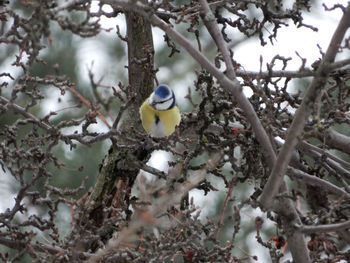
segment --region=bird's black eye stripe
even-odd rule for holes
[[[166,100],[155,102],[153,102],[153,105],[160,104],[164,103],[171,100],[172,99],[174,99],[172,97]]]

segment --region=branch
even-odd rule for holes
[[[272,78],[276,77],[278,78],[282,77],[287,78],[302,78],[315,76],[316,72],[310,69],[304,69],[300,71],[275,70],[270,72],[268,71],[261,72],[255,71],[247,71],[243,69],[237,69],[236,71],[236,75],[243,78],[246,77],[254,78],[254,79],[259,77],[262,78],[266,78],[270,77]]]
[[[206,0],[200,0],[203,9],[201,13],[201,16],[207,28],[217,45],[223,56],[226,66],[227,76],[233,81],[238,83],[232,61],[231,56],[224,39],[215,20],[215,18],[210,9]],[[260,143],[265,149],[268,154],[269,159],[267,159],[269,166],[272,167],[275,163],[276,156],[266,132],[262,126],[260,120],[255,120],[257,117],[256,112],[252,110],[252,114],[249,120],[252,124],[256,136],[257,136]],[[308,262],[310,261],[304,235],[298,233],[294,233],[288,236],[288,241],[290,245],[290,248],[294,261],[299,262]],[[291,221],[297,222],[301,222],[298,214],[291,200],[282,199],[277,203],[282,215],[285,215],[283,221],[285,226],[290,226]],[[237,83],[238,88],[234,89],[232,93],[237,97],[242,94],[240,84]],[[245,96],[241,96],[243,101],[247,101],[247,105],[252,106]],[[253,121],[257,124],[258,129],[254,129]],[[247,113],[244,107],[240,105],[242,109]],[[240,104],[240,99],[237,99],[238,103]],[[286,188],[284,182],[282,187]],[[249,110],[251,108],[245,108]],[[259,140],[259,135],[261,136]]]
[[[322,153],[322,150],[315,146],[311,147],[306,142],[302,142],[298,147],[301,151],[312,157],[313,159],[318,160],[321,162],[326,162],[322,164],[327,170],[331,169],[334,170],[333,173],[336,177],[342,181],[346,178],[350,179],[350,172],[342,167],[340,164],[346,164],[347,168],[350,164],[338,158],[338,159],[339,160],[335,161],[336,157],[330,154],[326,154]],[[349,188],[346,182],[344,180],[344,185],[346,188],[348,192],[350,192]],[[321,150],[319,151],[315,151],[314,148]],[[331,158],[326,158],[329,157]]]
[[[29,246],[39,250],[39,251],[48,252],[52,254],[56,254],[61,252],[64,251],[60,248],[50,246],[39,243],[33,244],[27,244],[26,242],[18,240],[14,240],[2,237],[0,237],[0,244],[1,244],[14,249],[19,249],[24,248]]]
[[[105,256],[107,256],[118,248],[119,248],[122,243],[126,243],[133,242],[135,238],[135,235],[139,229],[145,226],[150,225],[155,225],[156,223],[155,218],[160,214],[164,212],[167,208],[179,203],[182,197],[195,187],[202,181],[203,181],[207,172],[215,168],[217,164],[220,160],[222,156],[220,153],[216,153],[209,161],[208,159],[207,165],[202,169],[196,171],[193,175],[189,176],[188,180],[176,187],[173,191],[169,191],[169,189],[166,189],[168,193],[156,199],[152,206],[146,210],[136,210],[131,220],[128,224],[128,226],[123,228],[120,232],[118,236],[111,238],[108,242],[106,246],[102,251],[102,249],[90,258],[88,262],[91,263],[98,262],[102,262]]]
[[[84,145],[92,145],[92,144],[112,137],[113,136],[117,135],[121,136],[122,134],[118,131],[115,129],[111,129],[107,132],[98,134],[98,135],[91,137],[93,138],[88,139],[82,134],[78,134],[60,135],[60,136],[64,142],[66,140],[64,139],[75,140]]]
[[[350,220],[340,223],[331,224],[312,226],[305,226],[307,225],[299,226],[298,225],[297,230],[304,233],[310,233],[325,232],[329,232],[338,231],[350,228]]]
[[[53,127],[44,122],[37,118],[35,116],[28,112],[22,107],[9,101],[9,100],[4,97],[0,96],[0,102],[5,110],[11,109],[16,112],[29,119],[40,127],[49,132],[53,130]]]
[[[314,151],[319,153],[322,155],[326,156],[330,159],[342,165],[348,169],[350,169],[350,163],[345,161],[330,153],[311,144],[304,141],[301,141],[298,146],[298,149],[302,151]]]
[[[328,128],[326,132],[326,142],[325,142],[329,147],[334,148],[335,148],[346,153],[350,155],[350,137],[349,137],[338,132],[331,128]]]
[[[141,165],[140,164],[139,168],[146,172],[147,172],[154,175],[158,177],[158,178],[165,179],[167,178],[167,174],[164,172],[152,167],[145,164]]]
[[[133,4],[120,0],[104,0],[101,2],[115,6],[120,6],[127,10],[131,10],[151,20],[151,23],[155,26],[163,30],[167,35],[173,39],[185,49],[198,63],[217,79],[220,84],[228,94],[232,95],[236,100],[240,108],[244,111],[245,115],[251,124],[256,137],[261,145],[264,156],[270,168],[271,166],[272,168],[276,158],[276,156],[268,136],[257,115],[252,105],[242,91],[242,88],[238,80],[235,78],[231,80],[222,72],[215,67],[205,56],[192,46],[190,42],[177,32],[170,25],[166,23],[157,16],[144,11],[149,9],[144,5],[139,2]]]
[[[273,200],[279,189],[283,181],[283,177],[286,171],[293,152],[299,140],[299,137],[302,132],[313,107],[318,99],[321,95],[329,74],[329,64],[333,62],[345,33],[350,25],[350,4],[349,4],[332,38],[329,46],[323,60],[319,66],[315,77],[307,90],[302,102],[296,113],[288,132],[286,140],[277,158],[276,164],[273,169],[264,188],[259,200],[265,208],[273,208]]]
[[[1,244],[10,248],[14,249],[18,249],[31,248],[37,250],[41,252],[52,254],[52,255],[61,254],[61,255],[67,253],[67,251],[59,247],[55,246],[53,246],[41,243],[37,241],[34,243],[27,243],[26,241],[7,239],[9,238],[0,237],[0,244]],[[90,258],[91,254],[84,252],[79,252],[79,258],[83,259],[86,258],[84,259]]]
[[[322,179],[315,176],[310,175],[304,172],[291,167],[289,167],[287,171],[287,174],[291,177],[295,179],[301,179],[303,183],[308,184],[314,186],[318,186],[327,191],[328,192],[344,197],[346,199],[350,200],[350,194],[341,188],[327,181]]]
[[[305,68],[305,69],[294,71],[283,70],[267,71],[262,72],[252,71],[247,71],[243,69],[237,69],[235,74],[239,77],[245,77],[258,78],[256,77],[265,78],[278,78],[282,77],[287,78],[300,78],[311,77],[316,76],[317,72],[313,69],[309,69]],[[350,59],[345,59],[333,63],[329,65],[329,70],[331,71],[342,68],[343,67],[350,64]]]
[[[142,165],[136,165],[144,162],[149,158],[151,151],[145,147],[137,147],[121,149],[117,146],[115,141],[112,137],[112,145],[108,153],[105,157],[100,167],[98,177],[92,192],[85,203],[84,208],[88,212],[82,215],[77,221],[75,228],[85,227],[86,221],[90,219],[94,226],[98,226],[106,223],[113,215],[104,208],[117,208],[126,213],[126,221],[128,221],[132,213],[129,209],[131,197],[131,189]],[[154,82],[154,53],[151,22],[145,17],[141,16],[135,11],[140,1],[134,1],[132,5],[134,7],[125,12],[127,35],[128,59],[128,69],[129,83],[126,94],[128,100],[120,109],[119,113],[112,126],[113,130],[120,126],[121,133],[119,133],[127,136],[118,136],[118,142],[126,145],[130,145],[130,141],[128,135],[134,134],[142,130],[141,124],[135,116],[138,116],[139,106],[153,90]],[[100,239],[108,239],[112,234],[113,228],[108,228]],[[82,245],[86,249],[95,249],[89,242]],[[123,112],[128,109],[121,125],[118,125],[121,119]],[[80,238],[71,235],[71,240]],[[112,0],[109,4],[116,8]],[[102,5],[109,1],[101,1]],[[147,0],[142,0],[141,2],[147,3]]]
[[[238,80],[235,77],[231,80],[222,72],[217,69],[210,61],[197,50],[192,46],[190,42],[177,32],[169,25],[156,16],[152,14],[151,20],[152,24],[158,27],[164,31],[169,36],[182,46],[198,63],[217,79],[220,84],[228,94],[232,95],[236,100],[240,108],[244,111],[245,115],[251,124],[254,132],[262,148],[263,153],[266,160],[269,166],[272,167],[275,161],[275,153],[272,146],[268,136],[257,115],[253,107],[247,98],[242,91],[242,88]]]
[[[11,102],[7,99],[1,96],[0,97],[0,103],[2,108],[6,110],[11,108],[15,112],[27,118],[30,122],[34,123],[46,131],[50,134],[59,136],[61,140],[65,141],[70,140],[75,140],[85,145],[90,145],[96,142],[104,140],[111,137],[115,135],[120,135],[120,132],[115,129],[110,129],[107,133],[102,133],[90,139],[86,139],[83,134],[74,134],[66,135],[60,134],[59,130],[43,121],[39,119],[35,116],[28,112],[22,107],[16,104]]]
[[[229,50],[216,22],[216,20],[214,14],[212,13],[206,0],[199,0],[199,1],[201,5],[202,9],[200,13],[202,19],[210,34],[214,40],[219,49],[223,56],[227,69],[226,69],[228,77],[233,80],[237,77],[236,76],[231,57]]]

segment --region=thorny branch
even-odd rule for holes
[[[0,244],[10,249],[8,253],[0,253],[1,260],[13,262],[29,258],[38,262],[79,262],[85,260],[111,262],[158,262],[179,260],[186,262],[243,262],[258,260],[249,248],[241,248],[242,236],[248,236],[251,232],[246,226],[243,209],[275,208],[267,214],[268,219],[255,218],[257,243],[269,251],[272,260],[277,262],[284,256],[278,240],[285,235],[294,261],[304,262],[349,261],[349,255],[344,249],[349,242],[350,194],[349,134],[350,116],[349,59],[334,61],[336,54],[349,51],[349,39],[342,40],[349,23],[349,8],[338,4],[325,10],[341,9],[344,15],[326,53],[320,47],[320,59],[310,66],[306,66],[307,59],[297,54],[301,61],[299,70],[286,70],[291,60],[278,54],[263,68],[256,72],[243,68],[234,55],[235,44],[256,36],[264,46],[267,39],[272,43],[278,38],[280,29],[291,23],[317,32],[317,27],[303,23],[304,12],[312,12],[310,1],[298,1],[289,9],[285,9],[282,1],[189,1],[184,5],[171,1],[133,1],[109,0],[97,1],[83,0],[57,1],[52,0],[39,3],[24,0],[17,6],[4,1],[0,3],[0,44],[5,47],[16,74],[4,67],[0,73],[0,108],[1,124],[0,163],[2,170],[0,177],[15,180],[14,198],[9,206],[0,212]],[[165,43],[174,55],[168,58],[171,63],[185,65],[184,58],[189,54],[202,68],[196,72],[196,80],[186,97],[193,107],[192,113],[184,113],[178,131],[167,139],[153,140],[132,125],[127,133],[118,129],[126,114],[142,98],[117,79],[118,88],[94,80],[94,69],[90,69],[89,76],[94,98],[85,93],[70,74],[63,75],[58,64],[53,65],[46,53],[55,54],[50,45],[61,42],[50,25],[55,25],[60,30],[83,39],[112,33],[101,26],[101,19],[107,18],[115,24],[117,15],[132,10],[166,32]],[[123,185],[123,180],[116,181],[111,194],[103,197],[102,204],[94,213],[104,218],[93,221],[84,205],[92,194],[86,189],[85,180],[80,180],[80,186],[72,188],[71,182],[60,182],[64,169],[71,169],[80,174],[88,171],[78,162],[74,168],[67,167],[58,151],[66,146],[68,154],[79,155],[103,141],[112,141],[114,150],[127,155],[117,160],[104,159],[120,166],[105,172],[111,174],[121,171],[144,171],[154,175],[157,179],[150,183],[141,172],[134,185]],[[203,220],[202,211],[191,197],[187,206],[182,206],[181,197],[195,188],[205,195],[209,193],[225,193],[226,198],[217,217],[209,215]],[[151,167],[134,155],[150,150],[166,150],[174,155],[167,173]],[[58,91],[61,99],[70,96],[64,109],[46,112],[44,106],[52,89]],[[71,225],[86,218],[67,235],[62,234],[60,222],[61,206],[70,209]],[[202,21],[219,50],[214,64],[204,50],[208,33],[202,29]],[[305,94],[288,92],[292,82],[300,79],[307,81],[309,76],[314,79]],[[265,239],[263,224],[271,220],[278,232],[278,238]],[[117,32],[113,39],[125,45],[128,38],[120,34],[121,25],[116,25]],[[111,129],[103,132],[93,127],[101,120]],[[197,161],[220,152],[214,162]],[[248,98],[242,93],[243,88],[249,88],[254,94]],[[283,183],[284,173],[293,180],[294,184]],[[212,183],[216,180],[222,182],[225,187],[219,189]],[[108,87],[102,99],[99,95],[100,87]],[[247,196],[241,200],[242,189],[249,189]],[[128,204],[119,199],[128,195]],[[307,245],[303,235],[311,236]],[[142,67],[154,67],[142,61]],[[277,62],[283,64],[282,70],[276,66]],[[43,72],[35,71],[39,64]],[[219,238],[228,239],[224,245]]]
[[[222,52],[227,70],[226,71],[230,79],[237,81],[233,66],[232,60],[223,38],[219,31],[218,27],[213,19],[209,20],[213,15],[210,10],[206,0],[200,0],[201,4],[203,8],[204,13],[202,17],[206,26],[211,34],[217,45],[220,51]],[[276,156],[272,148],[272,145],[264,129],[261,124],[257,119],[257,114],[250,114],[246,112],[249,120],[252,124],[254,132],[264,134],[264,136],[257,136],[260,143],[265,149],[265,152],[267,152],[267,160],[270,168],[275,165],[275,160]],[[291,252],[295,260],[299,262],[308,262],[309,258],[305,243],[304,236],[298,233],[293,234],[295,235],[290,235],[289,238],[290,243],[300,244],[297,246],[291,246]],[[284,210],[294,209],[293,216],[287,219],[286,221],[291,220],[298,222],[301,222],[290,200],[282,200],[280,206]],[[245,112],[248,108],[250,111],[250,107],[246,108],[241,106]],[[248,117],[250,116],[256,116],[254,119]],[[233,95],[237,95],[236,91]],[[291,213],[291,211],[287,211],[287,213]],[[256,126],[260,127],[254,129]],[[258,123],[255,125],[252,123]],[[238,104],[242,105],[241,103]]]
[[[304,233],[326,232],[330,232],[342,230],[350,228],[350,220],[348,220],[348,221],[340,223],[324,225],[310,226],[304,226],[298,227],[298,231],[300,231]]]
[[[264,207],[272,207],[274,197],[278,192],[293,151],[300,139],[298,139],[303,130],[309,116],[316,107],[321,107],[319,100],[323,94],[330,71],[328,65],[333,62],[346,32],[350,25],[350,3],[346,9],[340,22],[332,38],[326,53],[321,63],[318,68],[317,74],[308,88],[301,104],[298,109],[287,133],[286,140],[278,155],[276,163],[271,173],[262,193],[260,200]],[[314,112],[315,116],[318,113]]]

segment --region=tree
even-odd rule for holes
[[[253,248],[259,246],[269,252],[271,262],[279,262],[285,252],[282,248],[286,242],[293,262],[330,262],[349,261],[349,204],[350,195],[349,70],[350,59],[340,59],[349,54],[349,38],[345,35],[350,23],[350,5],[337,4],[332,7],[323,6],[325,11],[341,10],[343,14],[326,50],[320,49],[320,58],[310,67],[306,66],[306,59],[300,56],[302,63],[299,70],[291,71],[286,69],[290,59],[277,54],[265,67],[261,58],[259,72],[245,70],[235,58],[234,51],[236,43],[257,37],[263,45],[278,38],[279,30],[291,23],[301,28],[317,31],[317,26],[304,23],[305,13],[313,11],[311,1],[296,1],[291,8],[284,8],[283,1],[166,1],[72,0],[64,2],[53,1],[23,1],[16,3],[1,2],[0,18],[2,22],[0,44],[6,52],[2,57],[0,109],[1,119],[1,158],[2,174],[14,194],[14,202],[8,201],[0,215],[0,243],[2,247],[0,255],[2,261],[75,262],[247,262],[258,260]],[[186,95],[192,110],[183,114],[181,123],[176,132],[168,138],[155,139],[145,135],[138,117],[138,108],[152,91],[157,79],[157,64],[165,61],[170,70],[178,62],[184,70],[195,72],[196,79]],[[118,72],[116,77],[105,74],[103,79],[97,79],[98,68],[93,65],[88,69],[88,81],[83,81],[75,69],[79,66],[79,47],[101,37]],[[207,195],[216,191],[224,196],[214,214],[200,218],[201,210],[189,195],[195,188]],[[168,172],[161,171],[147,164],[152,152],[159,149],[172,153]],[[154,51],[152,26],[163,31],[166,47]],[[253,230],[243,219],[244,209],[262,210],[264,216],[249,216],[254,222]],[[303,92],[290,92],[291,83],[300,79],[308,85]],[[112,29],[101,27],[101,21],[108,17],[117,27],[116,35],[111,35]],[[151,173],[157,178],[149,182],[140,170]],[[124,36],[118,19],[125,18],[126,32]],[[56,103],[61,106],[51,111],[45,104]],[[246,241],[248,233],[254,233],[254,243]],[[127,76],[121,61],[127,57]],[[71,226],[64,225],[62,217],[68,217]],[[253,95],[246,96],[242,89],[249,89]],[[224,184],[222,188],[215,187],[215,180]],[[215,43],[216,49],[205,49],[211,43]],[[280,61],[283,65],[281,70],[275,69]]]

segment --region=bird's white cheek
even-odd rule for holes
[[[154,102],[154,93],[152,93],[149,98],[149,103],[151,106]]]
[[[169,110],[173,104],[174,100],[172,99],[169,100],[162,103],[157,103],[155,106],[156,110],[162,111],[167,110]]]

